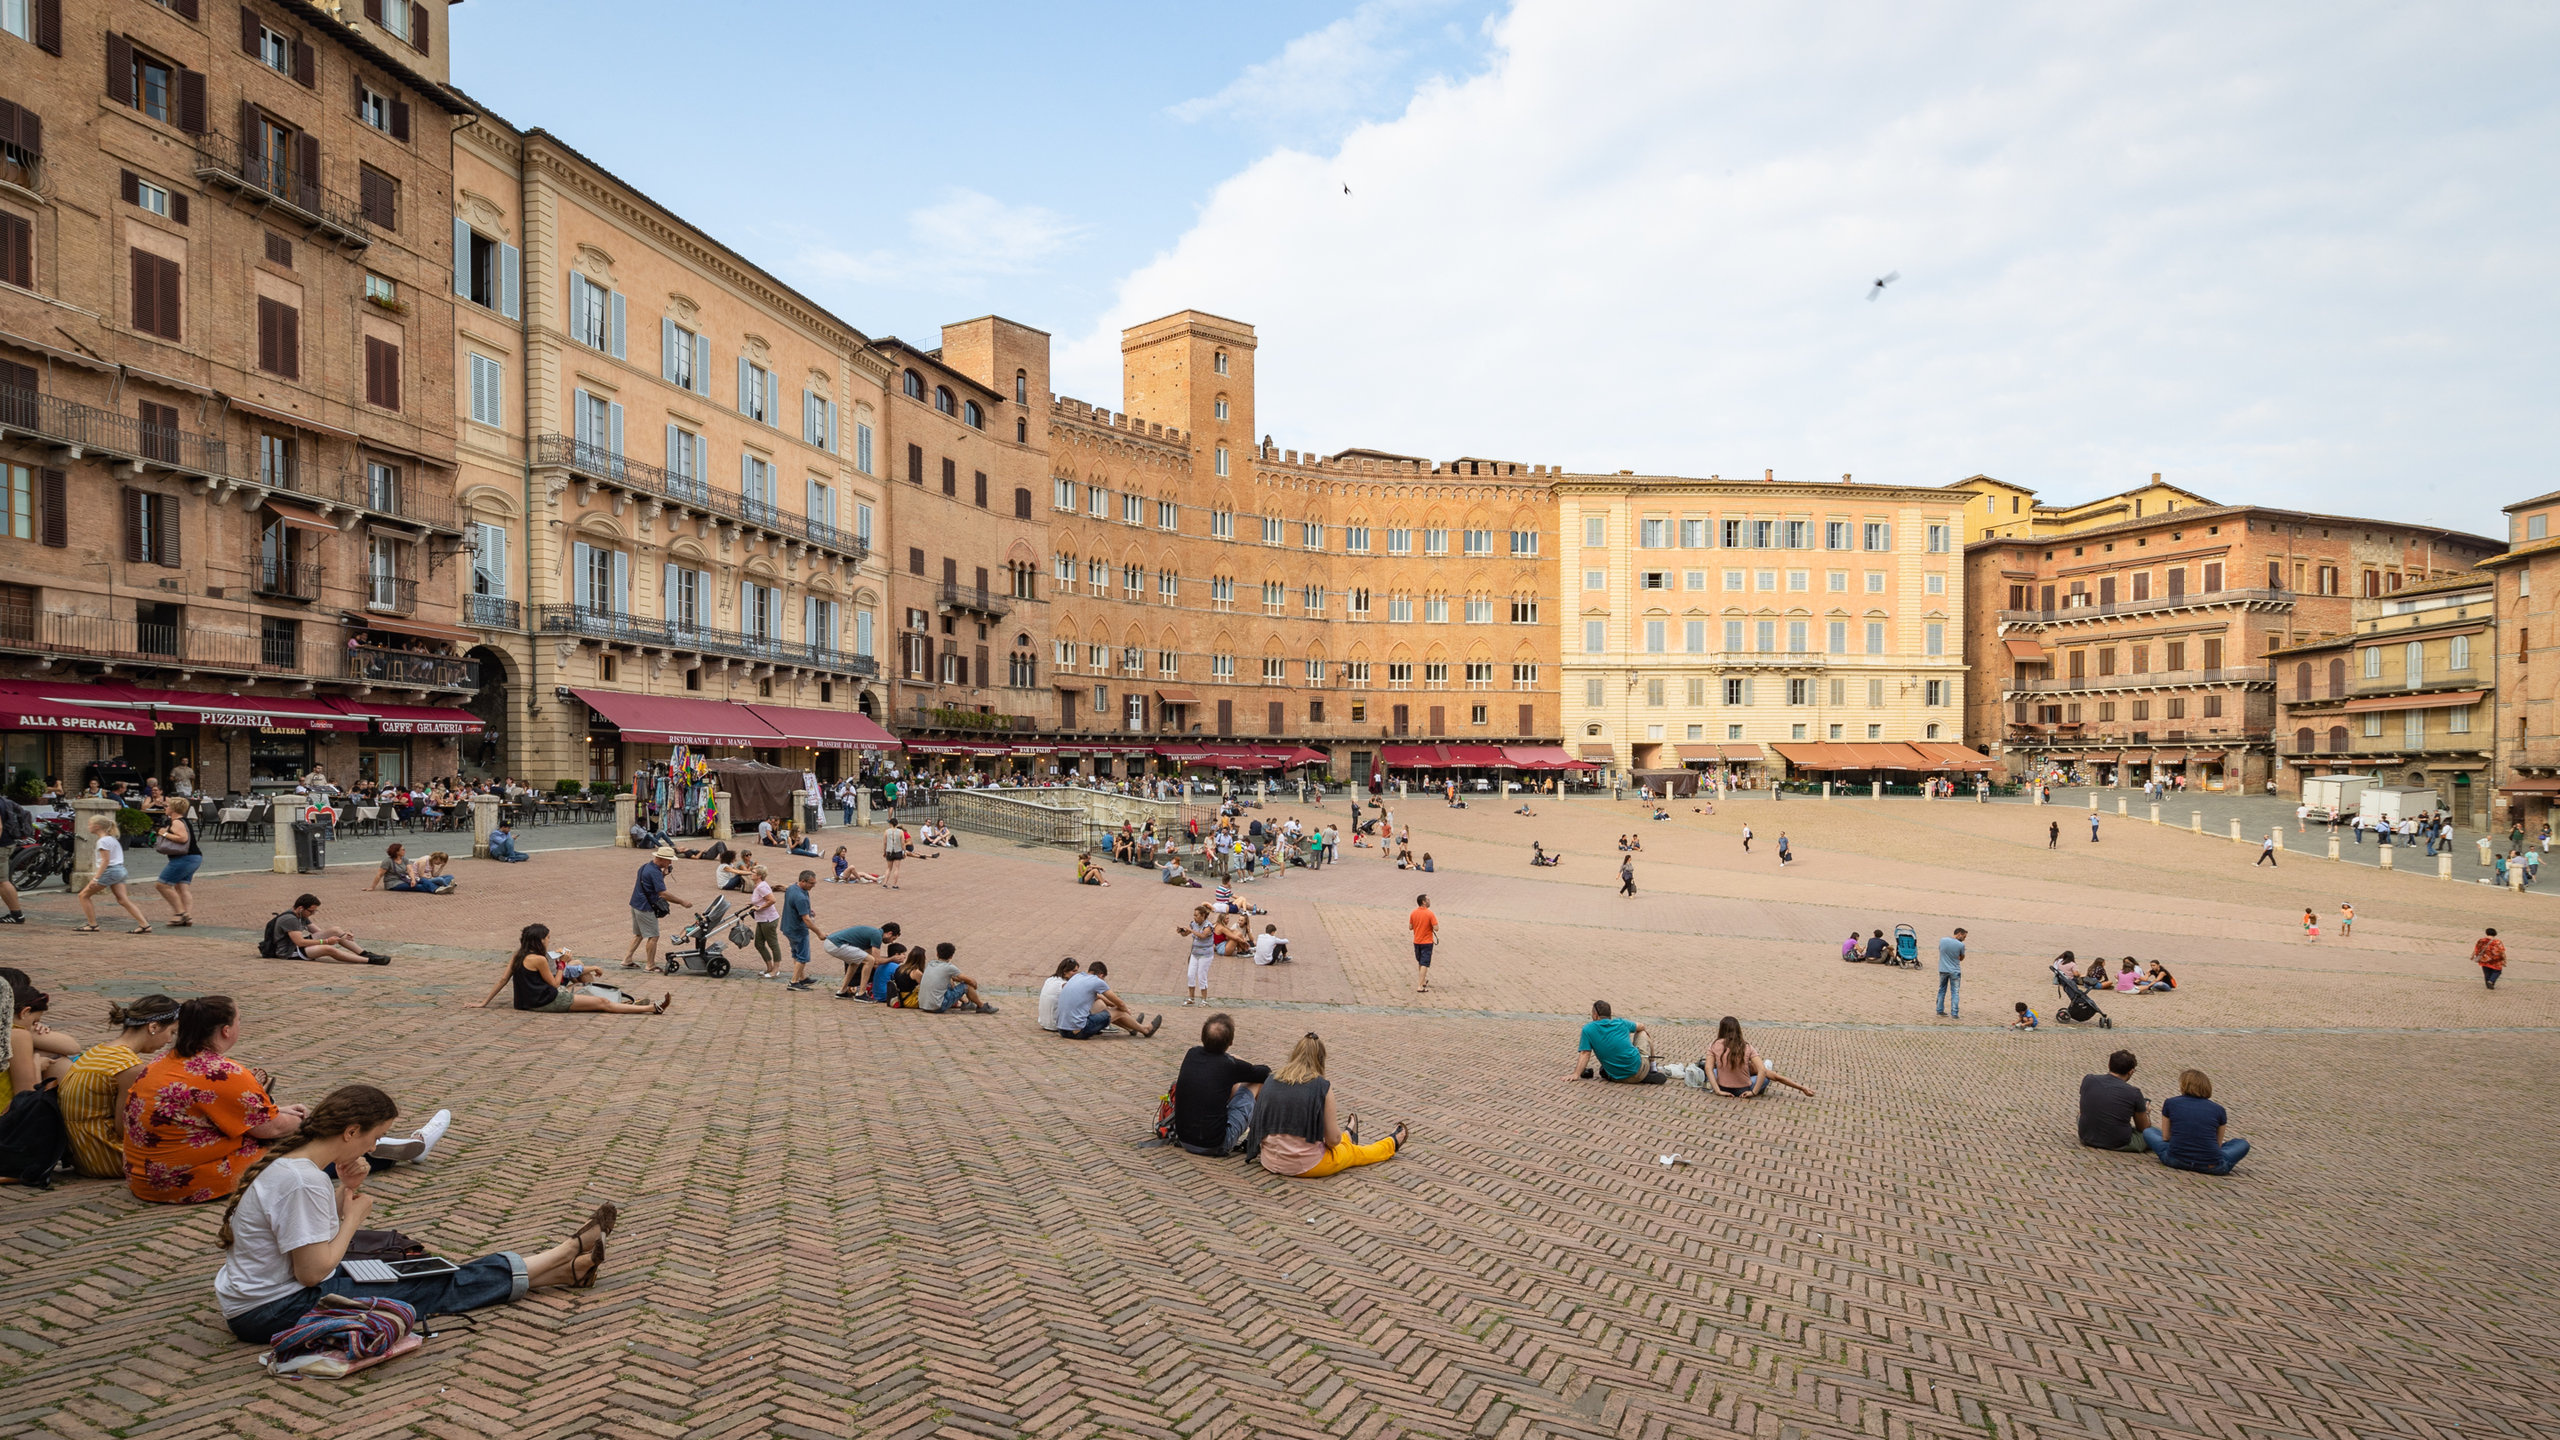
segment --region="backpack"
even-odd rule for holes
[[[12,799],[0,795],[0,843],[13,845],[36,838],[36,831],[31,814],[27,810]]]
[[[259,958],[280,959],[288,958],[296,945],[288,936],[299,932],[281,930],[281,923],[292,911],[274,913],[265,928],[257,950]]]
[[[46,1086],[17,1093],[0,1117],[0,1177],[37,1189],[50,1189],[52,1173],[69,1159],[68,1133],[54,1090]]]
[[[1176,1143],[1174,1083],[1169,1083],[1165,1092],[1160,1098],[1159,1109],[1154,1125],[1154,1136],[1159,1142]]]

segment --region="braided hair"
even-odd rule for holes
[[[358,1084],[337,1088],[313,1107],[296,1132],[270,1143],[263,1154],[241,1175],[224,1210],[217,1238],[225,1250],[234,1244],[232,1216],[260,1173],[277,1159],[290,1154],[311,1143],[337,1137],[350,1127],[366,1130],[387,1124],[398,1115],[397,1103],[377,1087]]]

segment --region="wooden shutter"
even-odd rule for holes
[[[138,249],[130,250],[131,292],[131,323],[135,329],[147,333],[159,332],[156,272],[157,257]]]
[[[989,489],[988,478],[985,472],[974,472],[974,501],[979,508],[986,508],[988,504],[988,493]]]
[[[304,184],[313,192],[317,192],[320,182],[320,148],[317,136],[308,132],[303,132],[296,135],[299,150],[297,168]]]
[[[366,337],[364,344],[365,368],[365,402],[377,406],[381,404],[381,356],[382,342],[372,337]]]
[[[925,573],[924,553],[920,547],[910,547],[908,552],[910,573],[922,577]]]
[[[182,17],[192,22],[199,19],[199,9],[198,0],[170,0],[171,8]]]
[[[1233,700],[1223,699],[1217,702],[1218,717],[1217,724],[1217,732],[1223,735],[1233,733]]]
[[[154,561],[162,566],[175,568],[181,565],[178,506],[177,497],[170,495],[151,496],[149,506],[154,525]]]
[[[67,548],[67,472],[58,468],[45,468],[38,471],[41,542],[45,547]]]
[[[243,5],[240,10],[240,47],[243,52],[253,57],[259,57],[262,24],[256,12],[249,6]]]
[[[139,177],[131,170],[121,170],[120,175],[120,194],[124,203],[138,205],[140,201],[139,190]]]
[[[369,168],[362,168],[360,172],[360,204],[363,215],[370,222],[386,229],[394,228],[393,223],[390,183],[386,177]]]
[[[265,253],[267,261],[287,269],[293,268],[294,258],[292,242],[288,238],[269,230],[265,235]]]
[[[1014,497],[1014,511],[1016,519],[1031,519],[1032,494],[1028,488],[1017,488]]]
[[[299,355],[298,308],[278,303],[276,307],[279,319],[278,355],[281,364],[276,372],[289,379],[299,379]]]
[[[911,483],[920,485],[924,483],[924,474],[923,453],[919,445],[909,444],[908,449],[908,466]]]
[[[947,496],[956,496],[956,461],[945,457],[941,462],[941,491]]]
[[[422,56],[431,54],[431,27],[430,16],[425,6],[413,0],[410,9],[411,43]]]
[[[1445,720],[1445,707],[1433,706],[1428,709],[1429,728],[1427,733],[1436,736],[1443,733]]]
[[[0,280],[27,289],[35,289],[32,272],[32,228],[30,222],[16,215],[0,212]]]
[[[1518,707],[1518,734],[1525,739],[1535,735],[1535,712],[1533,704],[1523,704]]]
[[[41,49],[57,57],[62,56],[60,0],[33,0],[32,15],[35,41]],[[189,12],[192,17],[192,5]]]
[[[405,101],[395,98],[390,103],[390,133],[395,140],[407,142],[411,135],[410,107]]]
[[[120,33],[109,33],[106,38],[106,87],[109,98],[119,104],[129,106],[134,104],[133,81],[133,52],[129,40]]]
[[[958,583],[957,576],[957,560],[947,556],[943,560],[942,581],[944,585],[956,588]]]
[[[987,591],[989,584],[989,570],[984,567],[976,567],[974,573],[976,590],[982,594]]]
[[[990,647],[982,645],[974,648],[974,683],[982,688],[991,685],[991,660]]]
[[[168,216],[175,224],[186,225],[190,223],[189,197],[181,192],[171,191],[169,198],[170,211]]]
[[[258,368],[269,373],[281,373],[281,363],[278,357],[281,323],[278,312],[281,308],[278,302],[261,296],[257,301],[258,323]]]
[[[382,0],[363,0],[363,14],[366,19],[376,25],[384,24],[384,16]]]
[[[124,557],[127,563],[141,563],[146,551],[145,529],[145,507],[143,493],[131,487],[123,487],[121,491],[121,507],[124,519]]]
[[[262,115],[254,103],[244,99],[239,106],[238,123],[241,154],[244,163],[259,164],[265,159],[265,129]]]
[[[368,403],[390,410],[398,410],[400,406],[399,346],[368,336],[365,343],[366,369],[366,398]]]
[[[157,333],[172,341],[182,339],[180,268],[177,262],[154,256],[158,294],[157,312],[160,324]]]
[[[292,42],[292,55],[293,73],[295,80],[308,88],[316,88],[316,58],[315,47],[306,41],[297,39]]]
[[[1268,703],[1267,712],[1267,732],[1274,735],[1282,734],[1285,729],[1285,703],[1276,701]]]

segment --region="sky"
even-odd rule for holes
[[[2503,536],[2499,505],[2558,488],[2560,328],[2552,238],[2560,226],[2560,8],[2526,5],[1733,5],[1704,0],[1354,0],[1329,4],[899,7],[768,0],[753,25],[706,33],[697,7],[627,0],[608,29],[565,0],[484,0],[455,10],[455,82],[518,125],[546,127],[865,330],[932,344],[937,324],[994,311],[1052,333],[1056,390],[1116,407],[1120,327],[1190,307],[1255,325],[1259,424],[1283,448],[1487,456],[1587,470],[1938,484],[1985,472],[2070,502],[2160,475],[2208,497],[2440,524]]]

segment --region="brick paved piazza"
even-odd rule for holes
[[[475,1011],[518,924],[539,917],[582,953],[619,951],[632,852],[560,851],[515,868],[467,861],[459,897],[366,896],[356,843],[317,885],[330,917],[401,953],[387,971],[250,959],[250,931],[301,882],[233,875],[203,884],[196,932],[82,936],[58,891],[0,949],[56,994],[55,1023],[93,1034],[108,994],[228,992],[245,1005],[244,1059],[279,1072],[287,1100],[360,1079],[459,1120],[435,1158],[376,1177],[385,1222],[455,1255],[552,1241],[596,1199],[624,1210],[602,1284],[482,1313],[413,1356],[347,1382],[271,1382],[214,1318],[214,1212],[146,1207],[101,1181],[0,1193],[0,1436],[1514,1435],[2419,1436],[2560,1436],[2552,1231],[2555,909],[2543,897],[2299,858],[2253,868],[2254,849],[2107,816],[2101,844],[2071,808],[1760,800],[1653,824],[1608,801],[1398,806],[1441,868],[1422,883],[1361,851],[1337,869],[1253,886],[1301,957],[1279,971],[1218,962],[1247,1057],[1274,1062],[1302,1029],[1325,1034],[1339,1093],[1374,1126],[1410,1119],[1416,1143],[1395,1161],[1310,1183],[1139,1143],[1199,1013],[1182,1010],[1175,919],[1191,901],[1132,872],[1109,890],[1073,887],[1059,855],[987,845],[916,865],[901,892],[820,886],[821,922],[899,919],[910,940],[953,940],[978,979],[1018,993],[1065,953],[1110,958],[1121,989],[1173,1007],[1164,1037],[1075,1045],[1037,1035],[1021,995],[992,1018],[887,1013],[744,978],[678,980],[666,1019]],[[1667,1027],[1666,1053],[1690,1056],[1725,1012],[1818,1097],[1749,1102],[1567,1082],[1574,1013],[1596,995]],[[2075,1082],[2124,1043],[2156,1100],[2187,1065],[2208,1069],[2253,1155],[2220,1181],[2073,1144]],[[2170,960],[2180,994],[2112,1001],[2114,1032],[2002,1032],[2012,1000],[2048,1001],[2041,965],[2060,948]],[[1963,1023],[1930,1016],[1930,973],[1838,964],[1840,936],[1897,922],[1974,934]],[[1433,992],[1415,996],[1401,916],[1426,886],[1445,924]],[[2516,960],[2493,995],[2466,959],[2481,924],[2499,925]],[[1642,829],[1638,898],[1615,895],[1615,833]],[[1526,866],[1532,836],[1570,856],[1557,871]],[[675,890],[702,899],[709,866],[686,863]],[[2335,937],[2341,899],[2361,913],[2352,941]]]

